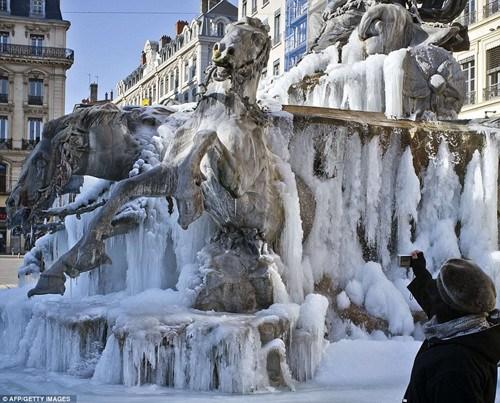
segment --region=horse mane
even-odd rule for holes
[[[42,138],[52,140],[56,139],[60,133],[70,126],[75,126],[83,130],[85,130],[95,125],[109,125],[118,120],[123,119],[123,114],[120,108],[113,104],[107,102],[107,104],[81,108],[69,114],[47,122],[44,126],[42,134]]]

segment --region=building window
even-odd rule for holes
[[[9,0],[0,0],[0,12],[9,12]]]
[[[28,104],[33,105],[42,105],[43,103],[43,80],[41,79],[29,79],[29,87],[28,100]]]
[[[9,37],[10,36],[8,32],[0,32],[0,52],[3,52],[8,51]]]
[[[242,17],[248,16],[247,15],[247,0],[243,0],[242,5]]]
[[[189,94],[190,93],[186,92],[184,94],[184,101],[185,103],[189,102]]]
[[[281,11],[279,10],[275,12],[274,19],[274,28],[273,45],[275,45],[281,42],[281,25],[280,27]]]
[[[31,6],[30,10],[31,10],[30,14],[33,16],[44,17],[45,15],[45,1],[43,0],[31,0]]]
[[[164,79],[163,77],[160,81],[159,88],[159,94],[160,98],[163,96],[164,92]]]
[[[487,50],[486,56],[487,72],[486,70],[487,78],[487,86],[484,91],[485,101],[493,98],[500,97],[500,46],[497,47]]]
[[[8,103],[9,82],[8,77],[6,77],[0,76],[0,103]]]
[[[3,163],[0,163],[0,193],[6,193],[7,191],[7,165]]]
[[[256,13],[257,11],[257,0],[250,0],[252,1],[251,5],[252,3],[252,14]]]
[[[490,16],[499,12],[500,10],[500,0],[486,0],[485,3],[484,7],[483,16],[484,18],[488,18]]]
[[[6,116],[0,116],[0,142],[4,142],[9,139],[8,132],[8,117]]]
[[[273,74],[274,76],[278,76],[280,73],[280,60],[278,59],[279,60],[275,60],[273,64]]]
[[[27,135],[30,142],[38,142],[41,138],[42,131],[43,127],[43,122],[41,118],[29,118],[28,121],[28,131]]]
[[[42,54],[43,48],[44,36],[42,35],[30,35],[30,36],[32,51],[31,53],[34,55],[41,56]]]
[[[170,74],[169,83],[169,88],[171,92],[174,88],[174,74],[172,73]]]
[[[192,90],[192,100],[194,103],[197,99],[197,90],[198,89],[194,88]]]
[[[459,20],[464,26],[467,26],[476,22],[476,0],[469,0],[467,5],[464,10],[463,17],[461,21]]]
[[[189,74],[190,72],[189,66],[189,62],[187,61],[185,61],[184,66],[184,80],[185,82],[189,82],[190,80]]]
[[[218,22],[217,25],[217,36],[222,37],[224,36],[225,32],[225,24],[222,22]]]
[[[474,58],[470,58],[465,60],[460,63],[465,76],[466,82],[466,93],[465,104],[474,104],[476,99],[475,96],[475,62]]]
[[[193,59],[191,66],[191,79],[195,79],[197,75],[196,73],[197,69],[197,59]]]

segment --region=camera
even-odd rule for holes
[[[398,262],[400,267],[404,267],[407,268],[411,266],[412,258],[412,256],[410,255],[398,255]]]

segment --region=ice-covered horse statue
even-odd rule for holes
[[[83,108],[46,124],[40,141],[24,164],[20,178],[6,203],[10,227],[23,227],[29,231],[31,226],[45,217],[52,214],[62,217],[72,214],[82,213],[93,208],[92,206],[72,206],[75,208],[49,209],[58,195],[77,192],[84,175],[88,175],[112,181],[119,181],[128,177],[136,161],[141,157],[144,150],[154,148],[151,142],[152,136],[157,135],[157,129],[171,115],[172,111],[163,107],[145,108],[133,107],[123,110],[110,103],[104,105]]]
[[[271,304],[273,300],[271,278],[268,269],[273,263],[267,254],[268,246],[278,243],[283,218],[282,205],[275,183],[279,178],[274,165],[275,157],[268,149],[263,132],[264,116],[255,103],[257,86],[262,68],[266,65],[271,45],[267,27],[258,20],[248,18],[229,27],[227,34],[214,48],[213,67],[210,71],[207,90],[192,116],[176,133],[161,163],[146,172],[120,181],[113,189],[106,204],[99,210],[83,238],[41,275],[37,285],[29,294],[64,293],[65,273],[73,277],[109,262],[104,246],[104,239],[112,235],[112,219],[123,204],[134,198],[142,196],[175,198],[179,214],[178,223],[185,229],[206,210],[220,228],[220,234],[203,250],[197,304],[200,308],[233,311],[248,311]]]

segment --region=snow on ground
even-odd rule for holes
[[[261,392],[251,395],[239,396],[210,392],[202,393],[164,388],[152,385],[128,388],[122,386],[97,384],[87,379],[81,379],[55,373],[47,373],[34,369],[12,369],[0,370],[0,394],[41,394],[45,393],[76,394],[79,403],[90,402],[128,403],[150,400],[156,402],[203,402],[212,401],[235,402],[259,402],[265,400],[271,402],[294,402],[381,403],[400,402],[406,386],[414,356],[420,344],[410,338],[399,340],[382,341],[364,340],[344,340],[329,345],[322,363],[314,380],[310,383],[298,385],[296,392],[280,391]]]
[[[247,395],[235,395],[212,392],[196,392],[159,387],[155,385],[147,385],[139,387],[126,387],[118,385],[106,385],[98,384],[87,379],[81,379],[56,373],[48,373],[35,369],[10,369],[0,370],[0,394],[66,394],[77,395],[78,403],[130,403],[150,401],[161,403],[189,403],[214,402],[241,403],[246,402],[299,403],[333,402],[338,403],[384,403],[401,402],[410,374],[412,363],[421,342],[401,337],[391,340],[381,341],[360,339],[356,340],[344,340],[328,345],[324,358],[313,381],[297,385],[296,392],[274,390]]]

